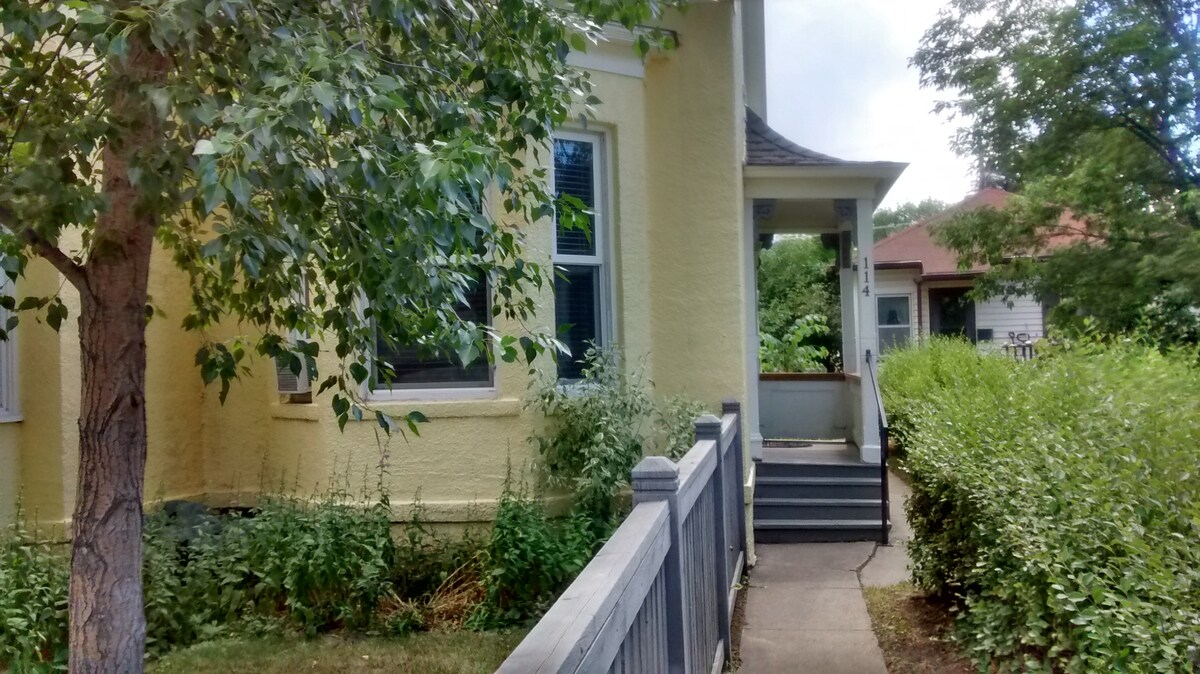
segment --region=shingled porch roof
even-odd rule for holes
[[[751,109],[746,109],[746,166],[840,166],[861,163],[841,159],[811,150],[793,142],[769,127],[765,121]]]

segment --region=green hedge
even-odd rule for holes
[[[1129,672],[1192,672],[1200,639],[1200,372],[1193,354],[1163,354],[1133,343],[1075,345],[1022,365],[998,356],[982,356],[966,343],[936,341],[925,347],[890,353],[880,376],[914,482],[908,513],[915,535],[910,547],[915,581],[928,591],[950,595],[960,602],[957,636],[981,667],[1002,671]]]

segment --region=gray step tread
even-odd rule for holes
[[[756,476],[755,480],[756,484],[783,485],[836,485],[859,486],[877,486],[881,484],[881,480],[877,477],[868,478],[854,477],[802,477],[780,476]]]
[[[797,506],[867,506],[882,507],[882,499],[832,498],[798,498],[776,497],[756,497],[754,501],[755,505],[782,506],[792,505]]]
[[[877,463],[834,461],[808,460],[782,461],[777,461],[763,460],[756,463],[759,466],[784,466],[788,467],[803,466],[834,466],[854,468],[868,468],[878,470],[880,465]]]
[[[773,520],[763,520],[755,519],[754,523],[755,529],[850,529],[879,528],[879,521],[863,520]]]

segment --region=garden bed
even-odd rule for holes
[[[977,670],[950,639],[952,615],[946,602],[939,602],[919,593],[909,582],[890,586],[864,588],[864,595],[875,633],[882,651],[889,674],[971,674]]]

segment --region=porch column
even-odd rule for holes
[[[865,355],[867,350],[878,355],[877,312],[875,293],[875,275],[873,266],[873,218],[874,204],[871,199],[858,199],[856,203],[855,229],[858,242],[856,280],[857,292],[855,293],[858,305],[857,324],[858,350],[856,358],[857,371],[861,374],[860,396],[861,414],[860,457],[865,462],[878,463],[881,457],[878,424],[878,411],[873,388],[867,378]]]
[[[757,250],[758,240],[754,204],[753,199],[745,199],[744,208],[743,247],[744,265],[746,345],[747,396],[744,412],[749,440],[750,457],[755,461],[761,461],[763,457],[763,437],[760,430],[758,391],[759,381],[759,330],[757,320]]]
[[[841,321],[842,325],[842,338],[841,351],[844,373],[859,373],[858,362],[855,356],[859,351],[857,339],[857,323],[858,307],[855,277],[855,245],[856,233],[855,202],[851,200],[835,200],[835,207],[838,229],[838,257]]]

